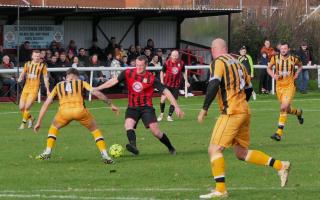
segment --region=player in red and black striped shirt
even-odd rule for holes
[[[175,98],[177,101],[179,94],[179,89],[182,76],[184,77],[185,82],[188,88],[190,85],[187,78],[187,73],[185,73],[185,66],[183,61],[179,59],[179,51],[175,50],[171,52],[170,60],[169,58],[164,65],[160,74],[161,83],[168,88]],[[160,106],[161,113],[159,117],[158,116],[158,121],[162,121],[165,108],[165,104],[166,96],[162,95],[161,97]],[[167,119],[167,121],[173,121],[172,116],[172,115],[174,111],[174,106],[170,104],[169,113]]]
[[[172,145],[169,139],[165,133],[161,132],[158,126],[155,110],[152,103],[152,98],[155,87],[166,96],[174,107],[178,117],[183,117],[184,113],[183,112],[178,105],[174,97],[168,89],[163,86],[157,78],[155,78],[151,72],[146,71],[146,67],[148,62],[147,58],[144,56],[139,56],[136,60],[136,68],[128,69],[124,71],[116,78],[110,80],[95,89],[100,90],[111,87],[117,84],[117,83],[125,81],[127,83],[128,93],[128,107],[126,111],[125,118],[125,126],[129,142],[126,146],[127,150],[131,152],[136,155],[139,154],[136,144],[136,136],[135,131],[138,121],[141,119],[144,124],[146,128],[150,128],[154,136],[159,139],[162,143],[166,145],[169,150],[170,154],[176,154],[176,150]]]

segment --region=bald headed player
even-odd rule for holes
[[[185,66],[183,61],[179,59],[179,51],[175,50],[171,52],[171,54],[170,59],[167,60],[165,64],[164,64],[161,72],[160,73],[160,80],[163,85],[171,92],[176,100],[178,99],[179,93],[179,88],[182,75],[188,88],[190,85],[187,78],[187,74],[185,71]],[[167,97],[164,95],[161,96],[160,105],[160,109],[161,113],[158,117],[157,120],[162,122],[164,113],[165,107],[165,102]],[[169,110],[167,121],[173,121],[173,117],[172,116],[174,111],[174,107],[171,103]]]
[[[103,136],[101,132],[98,128],[95,120],[89,111],[85,108],[83,99],[84,91],[89,91],[100,99],[104,101],[107,105],[111,107],[112,111],[119,115],[119,109],[110,102],[112,101],[106,98],[101,92],[93,90],[93,88],[86,82],[79,79],[79,71],[74,68],[70,68],[66,73],[66,81],[59,82],[55,87],[43,105],[40,111],[38,120],[34,128],[35,133],[39,131],[43,118],[50,104],[52,103],[56,95],[59,99],[59,109],[50,127],[48,134],[47,142],[47,146],[43,153],[36,157],[36,159],[43,160],[50,159],[53,147],[56,141],[59,130],[67,125],[73,121],[77,121],[91,132],[95,140],[97,146],[100,151],[102,157],[102,161],[106,164],[112,164],[113,160],[109,157],[107,153],[106,146]]]
[[[270,166],[277,170],[281,180],[281,187],[286,185],[290,166],[290,162],[277,160],[262,152],[257,150],[249,150],[250,134],[250,110],[247,102],[250,98],[252,91],[250,76],[242,64],[228,53],[225,41],[221,39],[215,39],[212,43],[211,51],[214,61],[211,65],[211,74],[203,107],[198,116],[198,120],[201,124],[207,115],[208,109],[215,97],[217,97],[218,104],[221,114],[217,120],[213,131],[208,150],[211,164],[212,174],[216,182],[215,190],[208,194],[199,196],[204,199],[228,197],[228,195],[225,183],[225,163],[223,155],[224,149],[233,145],[235,155],[239,160],[260,165]]]

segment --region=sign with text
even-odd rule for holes
[[[58,42],[64,43],[64,27],[61,25],[20,25],[19,43],[20,45],[26,41],[29,41],[32,49],[44,49],[49,47],[51,42],[54,40]],[[7,49],[16,49],[17,47],[18,37],[18,33],[17,26],[15,25],[4,25],[3,28],[3,38],[4,48]]]

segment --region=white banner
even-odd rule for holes
[[[20,25],[20,32],[19,43],[21,44],[25,42],[25,41],[29,41],[32,49],[39,49],[48,48],[51,42],[54,40],[58,42],[64,43],[64,27],[61,25]],[[4,48],[7,49],[16,49],[17,47],[17,37],[18,39],[17,26],[15,25],[4,25],[3,32],[3,38]]]

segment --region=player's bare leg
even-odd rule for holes
[[[137,155],[139,154],[139,150],[137,149],[136,140],[136,135],[134,127],[135,127],[136,123],[136,121],[135,120],[131,118],[127,118],[125,121],[125,128],[126,130],[129,143],[126,146],[126,148],[127,150],[135,155]]]
[[[159,122],[163,120],[164,110],[165,112],[165,106],[166,96],[164,95],[162,95],[160,101],[160,110],[161,112],[157,119],[158,123]]]
[[[149,127],[153,135],[160,140],[160,142],[164,144],[168,149],[170,153],[170,154],[175,155],[176,155],[176,151],[175,149],[172,145],[169,139],[166,134],[160,131],[159,127],[157,122],[154,122],[149,124]]]

